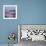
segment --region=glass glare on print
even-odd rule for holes
[[[4,5],[3,8],[3,18],[6,19],[17,19],[17,5]]]

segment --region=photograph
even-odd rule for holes
[[[3,5],[3,19],[17,19],[17,5]]]
[[[41,44],[41,42],[45,42],[46,40],[46,25],[33,24],[19,24],[18,27],[18,40],[20,44],[20,46],[30,46],[35,43],[38,44],[40,42]],[[41,45],[40,43],[39,45]],[[43,44],[44,43],[42,43],[42,44]]]

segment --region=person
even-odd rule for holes
[[[14,33],[10,33],[8,37],[9,40],[13,40],[11,39],[15,40],[16,36],[16,34]]]

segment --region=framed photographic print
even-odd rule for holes
[[[17,19],[17,5],[3,5],[3,19]]]
[[[19,42],[23,41],[24,43],[24,40],[28,40],[35,41],[46,41],[46,25],[44,24],[19,24],[18,27],[18,40]]]

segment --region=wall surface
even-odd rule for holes
[[[46,24],[46,0],[0,0],[0,44],[7,44],[8,43],[8,39],[7,38],[9,33],[12,32],[16,32],[16,35],[18,31],[17,28],[18,30],[17,25],[20,24]],[[18,7],[17,10],[17,16],[18,16],[17,20],[3,20],[3,5],[16,5],[16,3]],[[18,39],[17,37],[16,42],[17,43],[18,43],[17,39]]]
[[[22,15],[21,20],[21,24],[46,24],[46,0],[23,0],[22,4],[23,3],[22,10],[22,14],[21,17]]]
[[[17,25],[20,21],[19,20],[20,17],[19,16],[20,15],[18,10],[18,18],[17,20],[4,20],[3,17],[3,5],[18,5],[17,2],[17,0],[0,0],[0,44],[7,44],[9,42],[8,37],[9,33],[11,32],[15,32],[16,34],[17,35],[18,35]],[[17,41],[18,37],[17,37],[15,43],[18,43],[18,39]]]

